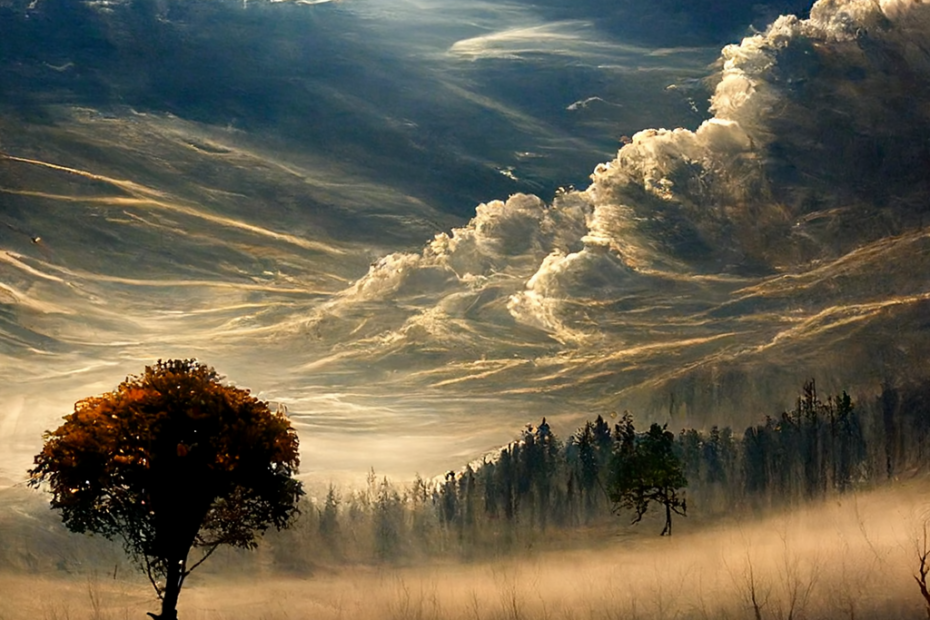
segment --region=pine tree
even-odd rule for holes
[[[339,557],[341,553],[340,545],[341,535],[340,527],[338,517],[338,508],[340,501],[334,485],[330,483],[323,508],[320,511],[319,530],[321,537],[330,550],[334,557]]]
[[[672,535],[672,513],[686,516],[686,501],[678,492],[688,485],[680,459],[675,453],[675,436],[664,427],[653,423],[648,432],[639,436],[635,432],[631,416],[626,413],[614,430],[617,443],[608,494],[616,509],[628,509],[634,512],[632,523],[638,523],[648,510],[649,504],[653,502],[661,504],[665,510],[665,523],[661,535]]]
[[[374,518],[373,522],[375,549],[376,556],[383,561],[390,561],[398,558],[401,551],[401,541],[405,539],[404,526],[404,511],[400,496],[385,476],[379,485],[374,505]]]

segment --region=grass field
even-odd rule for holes
[[[672,539],[658,537],[650,530],[606,538],[603,543],[573,551],[537,552],[496,562],[398,567],[323,567],[307,577],[282,576],[270,565],[250,574],[220,562],[202,575],[193,574],[182,593],[179,608],[180,620],[432,620],[729,619],[890,619],[927,618],[924,603],[913,577],[919,568],[918,554],[930,505],[927,484],[915,482],[757,520],[735,520],[710,526],[683,528]],[[159,607],[148,583],[123,569],[116,576],[96,571],[72,574],[0,573],[0,620],[118,620],[140,618]]]

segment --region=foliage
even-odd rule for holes
[[[562,441],[546,421],[520,430],[512,442],[468,466],[434,478],[417,477],[409,487],[370,473],[366,489],[322,488],[319,500],[303,499],[305,507],[299,526],[265,539],[272,552],[262,556],[292,570],[305,570],[311,557],[315,563],[405,563],[418,559],[455,556],[467,560],[503,555],[547,545],[561,545],[567,538],[601,536],[615,521],[610,508],[619,508],[608,497],[617,454],[648,444],[650,433],[636,433],[631,418],[608,422],[599,415]],[[821,400],[810,381],[798,393],[795,406],[741,432],[715,426],[708,429],[683,428],[675,437],[670,450],[679,460],[687,485],[689,515],[696,510],[703,517],[789,505],[832,494],[840,494],[881,482],[886,470],[896,476],[926,468],[930,445],[925,403],[930,392],[930,382],[885,386],[881,398],[867,398],[855,404],[845,392]],[[661,426],[651,432],[661,450],[668,451],[671,432]],[[628,507],[635,518],[635,502]]]
[[[458,556],[466,560],[504,555],[548,545],[557,546],[577,537],[601,536],[614,522],[608,495],[617,451],[623,453],[653,441],[657,453],[675,455],[687,482],[687,512],[705,517],[789,505],[848,492],[881,482],[887,470],[896,476],[927,470],[930,451],[930,419],[926,403],[930,401],[930,382],[885,386],[882,397],[854,402],[846,392],[820,399],[811,380],[798,391],[795,407],[738,433],[727,427],[683,428],[675,437],[661,425],[644,434],[632,429],[632,418],[621,419],[614,432],[603,416],[583,424],[563,442],[544,419],[537,427],[526,425],[512,442],[468,466],[431,479],[417,478],[408,489],[370,474],[368,493],[343,492],[337,503],[335,491],[318,501],[319,527],[313,529],[315,538],[298,543],[287,533],[291,545],[301,544],[315,558],[337,562],[404,562],[418,558]],[[635,501],[629,508],[635,517]]]
[[[930,382],[885,387],[882,397],[857,403],[845,392],[821,400],[812,381],[803,384],[791,409],[738,433],[727,427],[683,428],[676,436],[660,425],[638,434],[629,416],[613,427],[602,417],[585,423],[563,442],[545,420],[521,430],[513,441],[469,466],[432,479],[417,478],[410,488],[395,487],[371,474],[368,494],[344,492],[338,505],[329,499],[319,501],[320,520],[326,513],[327,525],[315,530],[321,539],[306,542],[306,548],[335,562],[403,562],[414,558],[457,555],[464,560],[504,554],[548,544],[558,545],[568,537],[597,535],[613,521],[611,509],[629,509],[635,521],[647,493],[630,493],[627,507],[611,501],[608,493],[617,473],[618,455],[651,454],[647,460],[677,459],[687,486],[688,513],[698,510],[703,517],[788,505],[852,491],[879,482],[887,468],[896,475],[926,469],[930,452],[930,416],[926,416]],[[684,499],[673,481],[674,494],[652,498],[652,508],[666,508],[666,526],[677,511],[684,512]],[[624,473],[635,480],[635,466]]]
[[[861,421],[849,395],[845,393],[823,401],[818,398],[815,383],[811,381],[805,383],[794,410],[784,412],[777,418],[767,417],[764,424],[748,428],[744,435],[743,474],[747,493],[754,496],[767,496],[790,500],[797,498],[813,499],[825,496],[830,489],[845,493],[862,478],[867,449]],[[885,395],[893,394],[886,389]],[[908,424],[915,429],[918,425]]]
[[[101,534],[109,539],[121,538],[128,553],[145,569],[163,602],[163,617],[175,617],[176,600],[185,577],[220,545],[254,549],[258,535],[271,526],[284,529],[295,514],[303,488],[293,477],[298,467],[298,437],[282,412],[274,413],[246,390],[222,384],[215,370],[191,360],[168,360],[146,368],[142,375],[129,377],[112,392],[79,401],[62,426],[45,434],[45,443],[30,473],[33,487],[47,482],[53,496],[51,502],[71,531]],[[187,556],[192,547],[201,548],[203,555],[188,569]]]
[[[632,523],[638,523],[648,510],[650,503],[659,503],[665,508],[666,520],[661,535],[672,535],[671,513],[675,513],[684,516],[686,512],[686,502],[677,492],[688,485],[680,460],[675,453],[675,436],[663,426],[653,423],[648,432],[637,436],[630,414],[625,414],[614,430],[617,442],[611,467],[608,495],[616,509],[628,509],[634,512]]]

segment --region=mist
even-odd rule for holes
[[[314,549],[274,553],[274,536],[252,556],[224,556],[191,577],[182,596],[180,615],[193,620],[212,618],[350,618],[362,620],[425,618],[461,619],[610,618],[618,619],[719,618],[924,618],[924,604],[913,578],[920,568],[918,553],[926,551],[927,504],[920,499],[928,490],[926,479],[921,479],[763,516],[741,513],[716,522],[686,522],[672,538],[659,538],[616,524],[559,541],[556,533],[548,543],[526,548],[500,558],[461,563],[444,561],[420,565],[331,565],[315,562]],[[9,620],[42,618],[117,619],[140,616],[153,602],[150,586],[128,570],[121,560],[99,555],[93,560],[86,556],[80,569],[69,573],[0,569],[0,613]],[[25,555],[50,552],[29,543],[18,543]],[[22,532],[11,531],[9,518],[4,519],[4,537]]]

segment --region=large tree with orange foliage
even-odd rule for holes
[[[168,360],[147,368],[141,375],[129,377],[112,392],[78,401],[62,426],[45,434],[45,443],[30,472],[33,487],[47,482],[53,496],[51,502],[71,531],[97,533],[111,539],[121,538],[127,551],[146,572],[162,602],[161,620],[176,620],[178,597],[185,578],[220,545],[254,549],[258,536],[270,527],[285,528],[296,513],[303,487],[294,477],[298,466],[298,437],[282,412],[273,412],[246,390],[223,384],[214,369],[191,360]],[[195,547],[200,553],[189,563],[189,554]]]

